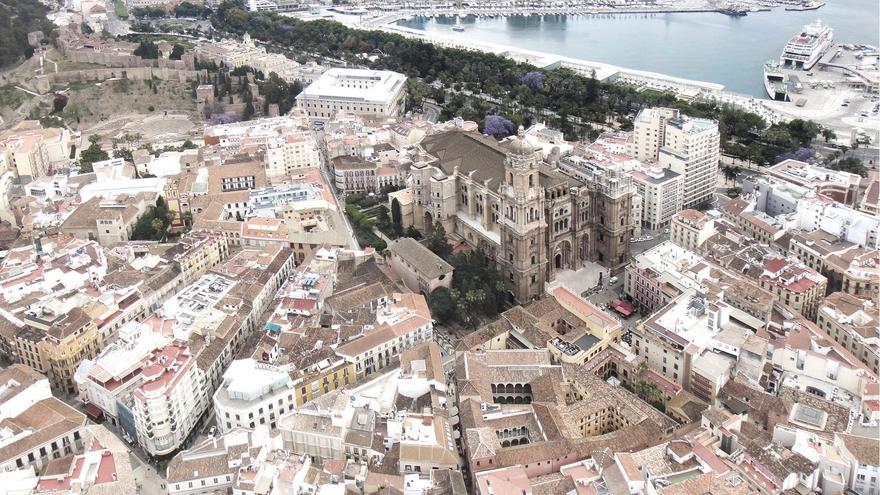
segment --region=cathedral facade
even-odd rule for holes
[[[521,129],[519,135],[502,142],[473,132],[453,131],[426,137],[419,146],[411,171],[413,223],[420,231],[429,232],[435,222],[440,222],[449,235],[485,252],[497,262],[499,270],[508,280],[512,295],[520,303],[542,296],[546,284],[552,281],[560,270],[579,269],[587,262],[596,262],[616,273],[622,270],[630,258],[629,243],[635,219],[631,213],[634,190],[631,177],[621,172],[599,172],[588,178],[576,178],[545,162],[541,151],[529,144]]]

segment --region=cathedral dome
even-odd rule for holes
[[[520,126],[516,137],[511,138],[507,145],[507,149],[511,154],[523,156],[529,156],[535,153],[536,148],[526,140],[524,128]]]

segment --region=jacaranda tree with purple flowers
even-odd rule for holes
[[[522,78],[522,83],[534,91],[540,87],[543,82],[545,78],[544,74],[538,71],[531,71],[524,74]]]
[[[513,123],[509,120],[499,115],[493,115],[486,115],[484,123],[484,133],[492,136],[497,139],[501,139],[512,134],[514,129]]]

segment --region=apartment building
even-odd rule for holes
[[[760,287],[775,294],[781,302],[791,307],[812,321],[815,321],[818,307],[826,293],[827,279],[816,271],[801,264],[795,260],[779,257],[765,256],[761,263],[762,269],[759,275],[754,263],[747,273],[757,279]]]
[[[298,405],[295,399],[295,384],[289,373],[284,369],[250,359],[234,360],[224,373],[222,382],[213,395],[213,404],[219,430],[225,433],[238,428],[253,429],[261,425],[268,425],[270,429],[277,429],[277,419],[291,411]]]
[[[855,493],[870,495],[877,495],[880,491],[880,461],[878,461],[878,448],[876,439],[841,433],[835,434],[834,443],[843,459],[850,467],[847,477],[847,487]]]
[[[662,307],[689,289],[701,290],[703,286],[699,279],[708,275],[709,267],[704,261],[702,257],[669,241],[666,241],[636,256],[626,268],[624,275],[624,292],[638,308],[652,312]]]
[[[688,209],[681,211],[673,216],[670,223],[670,240],[675,244],[687,250],[694,252],[700,252],[705,241],[715,234],[715,218],[707,214],[696,210]]]
[[[822,300],[818,308],[816,323],[823,330],[833,339],[853,354],[875,373],[880,373],[880,328],[877,315],[877,307],[875,302],[864,300],[843,292],[836,292],[829,295]]]
[[[322,165],[322,160],[318,145],[311,132],[293,132],[283,135],[272,141],[266,147],[266,174],[269,179],[284,177],[296,172],[300,169],[318,167]]]
[[[341,156],[331,159],[331,166],[334,177],[334,185],[338,191],[346,194],[378,192],[377,171],[379,167],[378,163],[369,161],[352,156]]]
[[[7,472],[30,467],[38,471],[47,467],[53,460],[81,452],[83,448],[83,435],[87,422],[85,416],[60,400],[52,396],[46,377],[25,365],[13,365],[0,372],[0,387],[2,391],[0,398],[0,418],[4,426],[0,431],[0,470]]]
[[[79,366],[74,377],[78,391],[78,396],[89,416],[96,421],[106,420],[113,426],[119,426],[118,404],[126,400],[131,393],[144,379],[142,372],[150,355],[169,344],[171,340],[146,325],[133,321],[119,329],[119,338],[105,347],[94,359],[84,360]]]
[[[198,421],[210,400],[206,397],[205,374],[196,364],[196,358],[185,343],[181,341],[175,341],[152,352],[142,361],[141,382],[131,393],[136,430],[139,443],[150,456],[163,456],[175,451],[183,442]]]
[[[430,341],[433,337],[433,321],[424,296],[410,293],[395,293],[386,301],[379,302],[376,311],[376,323],[374,329],[367,331],[360,337],[344,343],[336,348],[336,354],[355,364],[355,370],[358,377],[366,377],[392,365],[401,352],[423,342]]]
[[[828,280],[828,290],[844,292],[859,298],[877,301],[880,294],[880,252],[875,248],[867,248],[848,241],[835,234],[816,229],[812,231],[793,231],[789,243],[788,252],[807,266],[823,274]]]
[[[634,121],[634,139],[630,147],[631,155],[642,161],[658,161],[663,168],[668,168],[684,177],[683,196],[682,207],[691,208],[711,200],[715,190],[718,178],[718,164],[720,157],[720,136],[717,122],[705,119],[691,118],[680,114],[678,110],[663,108],[648,108],[641,111]]]
[[[94,320],[82,308],[68,306],[67,312],[59,315],[49,308],[42,308],[39,313],[34,312],[23,320],[25,327],[16,333],[15,338],[17,353],[21,362],[47,375],[53,390],[63,394],[75,394],[76,390],[73,378],[77,368],[82,360],[94,357],[102,347],[104,340]]]
[[[36,121],[23,121],[4,133],[0,133],[0,162],[5,162],[6,168],[13,172],[25,183],[48,175],[53,166],[66,166],[70,159],[70,154],[72,143],[70,132],[66,129],[58,128],[44,128]]]
[[[638,195],[642,198],[642,226],[654,230],[661,229],[668,226],[674,215],[682,210],[684,183],[684,176],[668,168],[663,168],[659,166],[654,166],[630,171]]]

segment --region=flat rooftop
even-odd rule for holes
[[[324,99],[385,104],[391,101],[392,97],[402,88],[406,80],[405,75],[390,71],[376,71],[372,70],[333,68],[324,73],[297,96],[297,100],[320,100]]]

